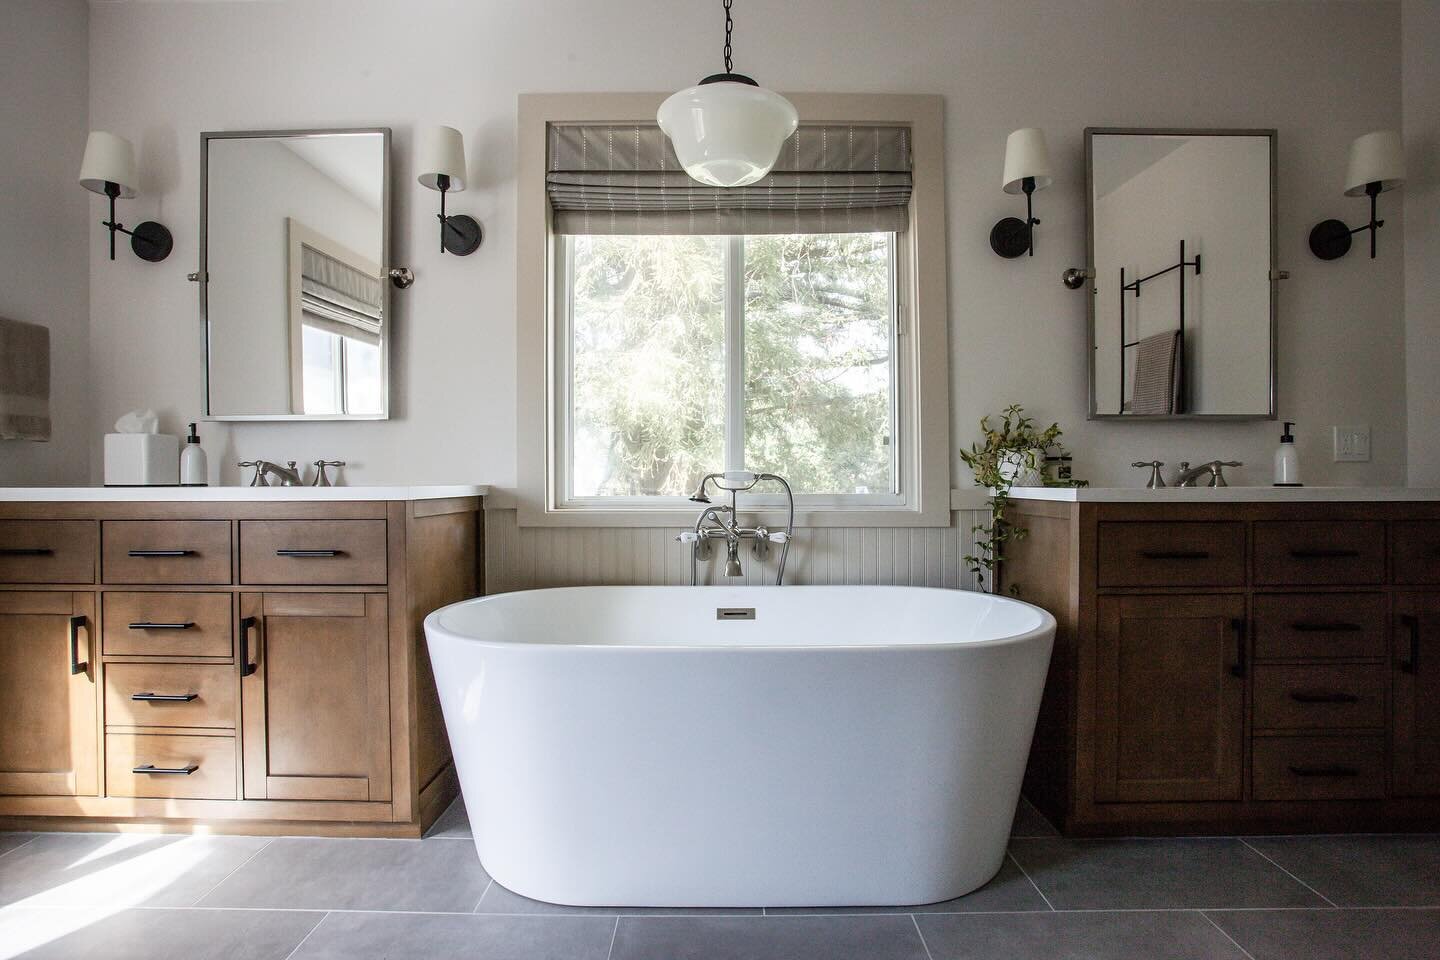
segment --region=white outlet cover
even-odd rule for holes
[[[1370,462],[1370,427],[1367,425],[1333,426],[1333,462]]]

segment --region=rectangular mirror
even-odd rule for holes
[[[1275,417],[1275,130],[1086,129],[1088,262],[1094,273],[1089,300],[1090,419],[1208,418],[1263,419]]]
[[[382,419],[388,418],[389,286],[385,279],[389,253],[389,129],[376,128],[324,131],[206,132],[201,143],[200,303],[204,343],[206,417],[217,420]]]

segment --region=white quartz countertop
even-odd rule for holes
[[[1158,489],[1102,487],[1061,488],[1057,487],[1013,487],[1010,492],[1011,499],[1090,503],[1167,503],[1256,502],[1273,503],[1298,502],[1440,502],[1440,488],[1311,486],[1295,487],[1257,486],[1199,487],[1172,487]]]
[[[0,487],[0,502],[286,502],[407,501],[486,496],[490,487],[482,485],[452,484],[445,485],[385,486],[279,487],[222,486],[208,487]]]

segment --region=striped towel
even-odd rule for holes
[[[1136,346],[1135,374],[1130,412],[1136,415],[1176,414],[1179,383],[1176,373],[1179,331],[1172,330],[1142,338]]]
[[[0,439],[47,441],[51,440],[50,395],[50,335],[48,327],[0,318]]]

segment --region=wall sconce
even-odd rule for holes
[[[1344,193],[1348,197],[1368,196],[1370,200],[1370,215],[1368,224],[1352,229],[1342,221],[1333,218],[1321,221],[1310,232],[1309,245],[1313,255],[1322,260],[1334,260],[1344,256],[1350,250],[1353,234],[1368,230],[1370,234],[1370,258],[1375,260],[1378,229],[1385,223],[1377,218],[1377,195],[1403,185],[1404,178],[1404,155],[1399,133],[1392,131],[1377,131],[1360,136],[1351,145]]]
[[[994,225],[990,234],[990,245],[995,253],[1007,259],[1017,258],[1026,254],[1033,256],[1033,226],[1041,222],[1033,217],[1032,196],[1035,191],[1049,186],[1053,181],[1048,151],[1043,131],[1037,128],[1022,128],[1011,133],[1008,137],[1002,187],[1007,194],[1025,193],[1028,214],[1024,221],[1013,217],[1003,218]]]
[[[133,252],[141,259],[151,262],[163,261],[172,251],[173,239],[169,230],[158,222],[146,221],[129,230],[116,220],[115,202],[117,198],[129,199],[135,196],[137,179],[133,145],[126,139],[104,131],[91,131],[88,137],[78,182],[88,190],[109,198],[109,219],[101,222],[109,231],[109,259],[115,260],[115,235],[117,231],[129,235]]]
[[[466,167],[462,134],[454,128],[446,126],[436,126],[425,131],[419,142],[420,173],[417,180],[424,186],[440,192],[441,252],[461,256],[472,254],[481,243],[482,231],[476,220],[468,215],[446,216],[446,193],[465,190]]]

